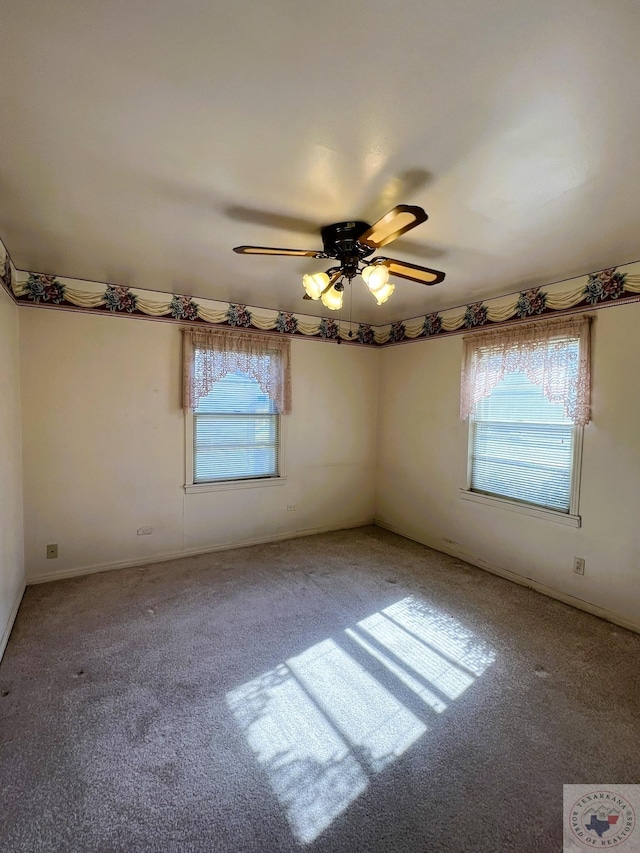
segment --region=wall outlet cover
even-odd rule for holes
[[[142,527],[137,530],[137,535],[141,536],[142,535],[148,535],[152,534],[152,530],[153,530],[152,526],[145,526],[147,527]]]
[[[46,553],[47,559],[58,558],[58,544],[50,544],[46,546]]]

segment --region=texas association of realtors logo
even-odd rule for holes
[[[636,825],[636,818],[634,810],[628,799],[620,793],[606,790],[594,790],[582,795],[570,809],[568,818],[573,835],[583,846],[599,849],[606,849],[620,845],[629,840]]]

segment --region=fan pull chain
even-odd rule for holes
[[[336,342],[339,346],[342,342],[341,337],[342,321],[342,317],[344,305],[344,299],[340,308],[340,312],[338,320],[338,333],[337,337]],[[339,279],[339,281],[343,281],[343,279]]]

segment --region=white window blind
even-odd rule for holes
[[[489,495],[508,498],[565,513],[570,513],[576,435],[577,429],[572,421],[565,416],[563,404],[550,402],[544,395],[541,387],[530,381],[524,373],[507,373],[491,392],[490,396],[479,401],[471,423],[470,490]],[[566,346],[578,348],[578,340],[567,342]]]
[[[272,400],[262,392],[256,380],[243,373],[238,372],[229,374],[216,382],[206,396],[200,399],[193,413],[193,461],[194,483],[275,477],[279,477],[279,416]]]

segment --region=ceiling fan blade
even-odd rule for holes
[[[385,266],[388,270],[390,275],[392,275],[414,281],[427,285],[434,285],[443,281],[446,273],[390,258],[385,258],[377,257],[370,262],[374,265],[380,264]]]
[[[380,219],[359,237],[357,241],[375,249],[381,248],[428,219],[426,212],[421,207],[409,205],[398,205]]]
[[[404,255],[408,254],[424,260],[431,260],[442,257],[447,254],[446,249],[438,247],[434,245],[425,245],[401,236],[393,251],[398,251]]]
[[[313,235],[317,235],[319,229],[317,224],[301,217],[237,205],[232,205],[222,209],[228,218],[245,223],[251,223],[270,228],[276,228],[281,231],[289,231]]]
[[[372,220],[381,211],[389,210],[393,205],[398,204],[400,199],[412,197],[431,182],[433,176],[427,171],[421,168],[411,168],[390,176],[371,202],[364,208],[363,212],[371,213]]]
[[[271,255],[284,256],[326,258],[326,254],[321,251],[313,250],[291,249],[270,247],[248,246],[238,246],[232,250],[239,254]]]

